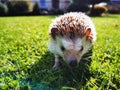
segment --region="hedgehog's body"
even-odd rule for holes
[[[50,26],[50,30],[51,40],[49,45],[49,49],[55,56],[55,68],[58,64],[59,58],[57,57],[63,57],[63,58],[66,62],[72,66],[75,66],[80,60],[83,54],[87,52],[88,50],[92,45],[92,44],[96,39],[96,33],[94,25],[92,22],[89,17],[82,13],[78,13],[76,12],[74,13],[68,13],[61,16],[55,19],[51,25]]]

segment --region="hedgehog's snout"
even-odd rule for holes
[[[77,66],[77,59],[75,58],[73,59],[71,59],[69,64],[72,68],[73,67]]]

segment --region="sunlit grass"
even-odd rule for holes
[[[59,68],[55,69],[51,68],[54,62],[54,55],[49,52],[47,47],[49,40],[48,28],[51,21],[56,17],[54,16],[50,16],[22,17],[1,17],[0,20],[0,89],[25,89],[23,90],[30,89],[34,89],[36,90],[45,88],[48,89],[60,89],[60,88],[64,89],[68,88],[85,89],[102,89],[100,90],[106,89],[104,90],[111,89],[120,89],[120,34],[120,16],[118,15],[107,15],[109,16],[99,17],[92,17],[92,19],[95,24],[97,31],[97,40],[94,45],[92,52],[92,60],[91,64],[83,65],[84,61],[81,63],[79,67],[73,68],[73,69],[68,67],[64,62],[61,62],[62,64]]]

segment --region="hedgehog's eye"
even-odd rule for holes
[[[80,51],[83,51],[83,46],[81,46]]]
[[[61,50],[64,51],[65,51],[65,50],[64,46],[61,46]]]

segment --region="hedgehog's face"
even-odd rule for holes
[[[56,52],[54,53],[56,53],[61,56],[62,56],[65,61],[71,66],[77,66],[80,61],[81,58],[84,53],[90,48],[92,44],[91,40],[89,40],[90,32],[91,34],[91,29],[87,29],[85,33],[84,32],[82,37],[73,37],[74,36],[76,35],[70,34],[70,37],[68,36],[64,33],[62,35],[58,33],[58,30],[54,28],[54,29],[51,30],[51,34],[52,38],[55,42],[55,46]],[[72,37],[72,38],[71,39],[71,35],[73,35]],[[69,33],[68,31],[67,35]]]
[[[80,39],[74,40],[74,41],[62,38],[62,43],[60,47],[59,47],[61,51],[63,54],[62,56],[65,61],[71,66],[77,66],[78,62],[79,63],[84,51],[84,47],[82,43],[82,39],[78,38]]]

